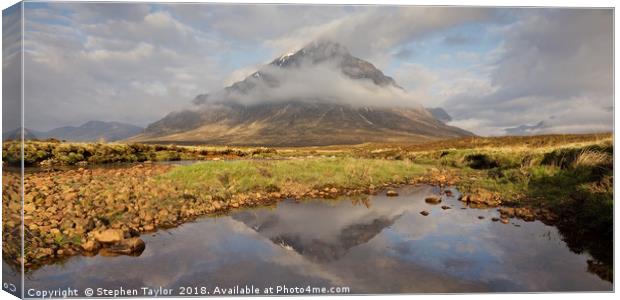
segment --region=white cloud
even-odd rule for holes
[[[245,67],[238,69],[237,69],[230,73],[224,81],[222,86],[229,86],[235,83],[236,82],[241,81],[255,72],[259,69],[260,69],[262,65],[253,65],[251,66]]]
[[[233,101],[247,105],[259,103],[287,102],[292,100],[317,102],[318,101],[360,106],[419,107],[418,99],[416,94],[406,92],[393,86],[380,87],[370,80],[354,80],[343,73],[339,67],[331,62],[316,65],[304,65],[298,68],[281,68],[273,66],[266,66],[260,69],[259,77],[251,77],[247,80],[253,87],[251,92],[228,90],[219,92],[209,96],[209,100],[217,102]],[[263,80],[266,76],[267,80]]]
[[[455,119],[451,124],[484,135],[505,135],[505,128],[544,121],[545,125],[535,133],[584,132],[611,131],[613,126],[612,117],[613,95],[612,10],[542,9],[538,10],[519,10],[516,16],[519,21],[496,31],[504,40],[500,46],[485,57],[481,63],[471,69],[431,70],[439,79],[432,83],[435,98]]]
[[[25,83],[28,114],[25,127],[43,129],[64,125],[76,125],[91,120],[115,120],[144,125],[156,120],[171,111],[190,105],[191,98],[209,88],[216,88],[225,76],[219,72],[218,61],[206,49],[216,52],[225,47],[207,33],[196,30],[173,18],[169,13],[161,11],[147,12],[140,3],[135,7],[131,4],[113,5],[114,9],[122,10],[127,14],[134,10],[131,16],[109,18],[104,15],[110,11],[92,11],[99,6],[66,4],[61,9],[73,11],[68,18],[72,20],[70,24],[51,24],[26,11],[26,64]],[[87,21],[82,19],[83,15],[97,16]],[[58,10],[48,14],[61,14]]]
[[[319,26],[303,27],[268,43],[282,50],[287,50],[320,38],[325,38],[338,41],[348,47],[354,55],[370,60],[374,63],[381,65],[388,57],[389,49],[401,45],[414,39],[436,31],[469,22],[486,20],[492,17],[492,10],[483,8],[474,8],[460,7],[456,8],[442,7],[370,7],[359,13],[348,15]]]

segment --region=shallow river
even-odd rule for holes
[[[176,228],[142,236],[147,246],[141,256],[95,257],[76,256],[60,264],[48,265],[29,274],[24,289],[50,289],[71,287],[82,291],[86,288],[139,289],[144,286],[171,288],[175,296],[183,291],[178,287],[192,287],[191,292],[215,294],[215,287],[223,288],[252,286],[260,288],[276,287],[348,287],[351,293],[493,292],[570,291],[610,291],[613,285],[587,272],[587,256],[570,252],[556,229],[538,222],[528,222],[512,219],[510,224],[490,221],[499,214],[495,209],[466,209],[457,199],[458,193],[454,190],[454,197],[445,197],[440,206],[424,203],[424,197],[438,191],[429,186],[401,188],[399,197],[373,196],[363,199],[284,201],[275,206],[243,210],[227,216],[203,218]],[[431,213],[427,216],[420,215],[422,209]],[[441,205],[449,205],[452,209],[442,210]]]

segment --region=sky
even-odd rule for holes
[[[611,131],[613,125],[613,11],[608,9],[516,8],[278,5],[103,3],[26,3],[24,12],[25,128],[45,130],[68,125],[78,126],[90,120],[117,121],[146,126],[173,111],[192,107],[192,101],[197,94],[213,93],[249,75],[275,58],[320,38],[327,38],[345,45],[354,56],[371,62],[415,97],[415,101],[426,107],[442,107],[453,117],[451,124],[481,135],[556,133],[577,133]],[[5,11],[3,22],[4,31],[9,27],[10,18]],[[3,69],[13,68],[4,55]]]

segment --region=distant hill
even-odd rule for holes
[[[90,121],[78,127],[72,126],[59,127],[46,132],[39,133],[38,138],[53,138],[70,141],[81,141],[85,142],[103,139],[108,142],[121,140],[138,134],[142,132],[144,128],[129,124],[117,122]]]
[[[545,128],[546,124],[542,121],[532,125],[524,124],[514,127],[505,128],[504,131],[505,131],[507,135],[531,135],[540,134],[540,130]]]
[[[297,51],[280,56],[247,77],[213,94],[198,95],[194,100],[197,109],[173,112],[148,126],[141,135],[133,137],[128,141],[163,143],[180,143],[246,145],[299,146],[345,144],[356,144],[368,142],[416,142],[474,135],[464,130],[447,125],[421,106],[401,102],[387,103],[391,96],[380,98],[372,95],[400,95],[406,93],[396,82],[369,62],[352,56],[344,46],[332,41],[317,41]],[[344,84],[330,84],[331,77]],[[366,98],[364,92],[370,90],[373,94]],[[340,102],[333,99],[345,99]]]
[[[43,139],[54,138],[59,140],[63,140],[81,142],[91,142],[103,139],[108,142],[122,140],[141,133],[144,128],[134,125],[117,122],[90,121],[80,126],[66,126],[57,128],[44,132],[30,130],[26,128],[24,136],[26,140],[33,139]],[[3,140],[12,139],[14,140],[19,139],[21,134],[18,128],[14,130],[3,133]]]
[[[3,140],[17,140],[21,139],[21,132],[20,128],[19,128],[5,132],[3,132],[2,137]],[[24,130],[24,138],[27,140],[34,139],[38,138],[39,132],[35,132],[26,128]]]

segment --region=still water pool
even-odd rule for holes
[[[180,287],[203,288],[212,296],[216,286],[223,289],[249,286],[261,289],[278,286],[295,287],[347,287],[354,293],[493,292],[606,291],[613,290],[612,284],[587,271],[588,254],[573,254],[566,246],[556,228],[537,222],[526,222],[514,219],[508,224],[491,221],[499,215],[496,209],[467,209],[457,200],[458,192],[453,189],[453,197],[444,196],[441,205],[425,204],[424,197],[440,192],[437,188],[429,186],[401,187],[398,197],[374,196],[333,200],[282,201],[275,206],[241,210],[225,216],[205,217],[179,227],[143,236],[147,249],[138,257],[123,256],[113,257],[73,257],[61,263],[43,267],[27,275],[24,289],[51,289],[71,287],[80,290],[88,288],[135,289],[146,287],[172,289],[174,296],[183,291]],[[423,210],[429,211],[429,216],[420,215]]]

